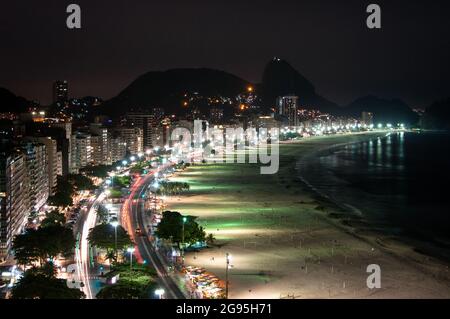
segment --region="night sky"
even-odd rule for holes
[[[427,1],[405,0],[386,1],[336,0],[289,1],[285,0],[152,0],[132,1],[54,0],[24,1],[19,0],[0,4],[0,85],[28,99],[35,99],[45,104],[51,102],[51,86],[54,79],[68,79],[72,96],[96,95],[106,99],[117,94],[140,74],[153,70],[162,70],[178,67],[209,67],[228,71],[254,82],[260,81],[265,63],[274,56],[286,59],[314,84],[319,94],[339,104],[345,104],[360,96],[373,94],[389,98],[398,96],[414,107],[422,107],[437,99],[450,96],[450,1],[440,0]],[[382,30],[369,30],[366,26],[366,5],[377,2],[382,8]],[[69,30],[66,26],[66,6],[71,3],[80,4],[82,12],[82,30]]]

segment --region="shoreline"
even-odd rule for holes
[[[375,138],[387,132],[315,138],[280,145],[280,172],[264,180],[253,173],[256,169],[250,164],[194,165],[172,179],[192,182],[193,192],[168,201],[168,209],[179,211],[184,214],[199,216],[199,222],[217,238],[217,244],[200,252],[186,254],[186,264],[203,267],[223,279],[225,262],[224,253],[230,251],[236,259],[230,280],[230,298],[283,298],[288,295],[302,298],[450,298],[448,270],[426,258],[427,266],[417,267],[417,259],[411,258],[411,250],[385,238],[381,239],[375,234],[354,232],[353,228],[343,224],[341,217],[347,215],[342,209],[315,194],[305,185],[298,185],[297,162],[312,152],[331,148],[340,144],[357,143],[370,137]],[[379,263],[388,275],[387,284],[388,288],[372,291],[365,287],[365,266],[372,263]],[[445,282],[438,282],[438,277]]]
[[[390,133],[384,134],[371,134],[360,140],[347,143],[334,144],[320,149],[315,150],[299,159],[296,166],[300,180],[310,189],[310,191],[317,195],[318,199],[335,206],[342,210],[342,214],[335,214],[327,217],[339,222],[341,226],[350,231],[355,233],[360,233],[364,234],[364,230],[358,229],[358,225],[364,222],[367,226],[372,222],[365,218],[363,209],[356,207],[344,202],[334,199],[327,194],[321,192],[302,175],[301,169],[301,165],[308,161],[314,160],[327,153],[332,153],[339,150],[348,145],[357,144],[364,142],[369,142],[379,138],[386,138]],[[416,238],[406,235],[399,236],[379,231],[372,229],[366,231],[367,236],[371,239],[375,238],[375,242],[385,247],[380,241],[380,237],[391,237],[396,244],[405,246],[412,249],[417,260],[421,256],[426,256],[433,259],[438,263],[449,264],[449,259],[445,256],[437,251],[437,247],[444,244],[435,240],[428,242],[421,241]],[[420,134],[423,132],[407,131],[409,133]]]

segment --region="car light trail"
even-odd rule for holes
[[[77,271],[79,280],[84,283],[83,290],[86,296],[86,299],[92,299],[96,297],[93,295],[90,282],[90,258],[88,237],[90,228],[95,227],[96,223],[97,215],[96,211],[98,204],[102,202],[106,197],[105,193],[101,193],[97,198],[92,204],[87,214],[85,222],[84,222],[80,237],[79,246],[75,253],[75,257],[77,266]]]

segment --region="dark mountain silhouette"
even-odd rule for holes
[[[184,98],[186,93],[190,96],[194,95],[199,96],[220,96],[234,98],[239,94],[245,92],[246,88],[250,83],[236,76],[226,72],[205,68],[193,69],[188,68],[184,69],[174,69],[166,71],[149,72],[141,76],[134,81],[117,96],[105,102],[98,110],[112,116],[124,114],[126,111],[147,110],[156,107],[160,107],[164,108],[166,113],[178,113],[183,109],[181,102]]]
[[[336,104],[329,101],[317,94],[313,85],[302,75],[287,62],[278,58],[273,58],[266,66],[263,75],[261,86],[260,85],[262,98],[264,105],[269,107],[275,105],[276,97],[292,94],[299,96],[299,102],[302,107],[312,109],[319,109],[324,112],[336,113],[339,110]]]
[[[0,87],[0,112],[14,112],[18,113],[25,112],[27,111],[30,104],[30,102],[26,100],[27,99],[15,95],[15,94],[8,90]]]
[[[426,129],[437,129],[450,130],[450,98],[449,98],[438,101],[435,102],[428,107],[426,109],[422,119],[422,127]]]
[[[347,106],[342,108],[342,115],[352,116],[356,118],[360,117],[362,112],[372,112],[374,117],[374,123],[390,123],[394,125],[401,123],[412,125],[418,124],[418,115],[404,102],[398,99],[384,99],[374,96],[368,95],[370,96],[363,97],[356,100]]]
[[[247,86],[252,83],[229,73],[212,69],[203,68],[199,69],[175,69],[162,72],[148,72],[134,81],[117,96],[106,102],[99,108],[99,112],[103,112],[109,115],[120,115],[126,111],[150,109],[154,107],[163,107],[167,113],[178,113],[182,109],[181,104],[185,93],[192,95],[195,91],[200,96],[223,96],[234,100],[236,96],[244,92]],[[278,59],[274,59],[268,63],[265,69],[262,83],[257,86],[257,93],[262,97],[262,106],[267,109],[275,106],[277,97],[289,94],[299,95],[301,105],[309,108],[320,109],[325,112],[336,113],[337,105],[316,94],[314,86],[297,71],[285,61]],[[207,107],[206,105],[200,105],[197,101],[196,106]]]

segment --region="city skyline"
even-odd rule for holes
[[[450,178],[450,25],[448,1],[400,0],[395,1],[337,0],[246,0],[98,1],[43,0],[3,4],[0,16],[1,53],[0,71],[0,299],[117,299],[175,299],[172,303],[154,302],[149,311],[161,304],[178,315],[219,315],[212,299],[220,299],[221,316],[247,314],[268,315],[279,312],[278,299],[450,299],[450,225],[448,185]],[[191,299],[209,299],[213,302],[194,307]]]

